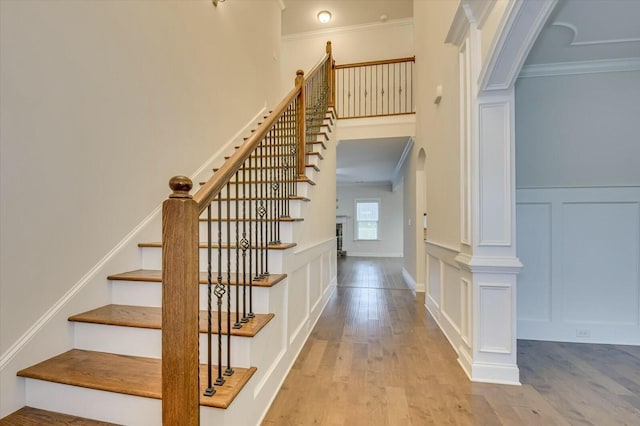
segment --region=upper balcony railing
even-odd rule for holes
[[[415,113],[414,105],[412,80],[415,57],[339,65],[335,65],[335,98],[336,110],[338,118],[356,118],[411,114]]]

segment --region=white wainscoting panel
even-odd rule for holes
[[[481,352],[500,353],[511,353],[512,347],[511,348],[512,334],[509,332],[510,328],[503,325],[511,322],[511,287],[500,284],[486,283],[481,283],[479,288],[480,308],[480,345],[479,349]]]
[[[551,203],[518,203],[516,210],[517,218],[518,256],[525,264],[517,279],[518,320],[551,322],[551,280],[552,276],[551,265],[551,238],[552,228]]]
[[[620,344],[640,344],[640,187],[581,187],[577,188],[530,188],[517,190],[517,225],[518,255],[525,267],[518,279],[518,338],[529,339]]]
[[[443,300],[442,313],[450,323],[457,334],[460,334],[461,320],[462,313],[461,310],[460,274],[459,269],[455,268],[448,264],[444,263],[443,266]]]
[[[428,291],[428,296],[435,305],[437,309],[440,309],[441,299],[441,274],[440,261],[438,258],[428,254]]]
[[[506,101],[479,105],[480,138],[479,157],[479,184],[480,188],[479,235],[479,246],[511,246],[511,182],[510,125],[510,103]]]

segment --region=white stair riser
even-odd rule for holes
[[[242,200],[238,200],[238,210],[239,214],[236,214],[235,200],[230,201],[230,216],[233,218],[243,217],[248,217],[250,211],[252,218],[256,218],[256,200],[252,200],[251,203],[245,201],[244,214],[243,211],[243,204]],[[305,202],[301,200],[289,200],[289,216],[295,218],[299,218],[301,214],[302,203]],[[212,204],[212,218],[217,218],[217,204]],[[228,217],[226,210],[226,203],[223,201],[222,210],[222,217],[224,218]],[[207,214],[206,210],[199,217],[206,220]],[[283,207],[281,207],[281,215],[283,212]]]
[[[296,190],[295,195],[304,197],[308,197],[308,192],[310,184],[306,182],[295,182]],[[229,193],[228,195],[225,187],[222,192],[222,197],[225,198],[229,196],[233,198],[236,194],[236,190],[235,185],[231,184]],[[271,190],[267,188],[266,192],[258,193],[258,198],[262,196],[272,197],[274,195]],[[243,194],[242,189],[240,184],[238,191],[242,198]],[[255,188],[250,191],[251,196],[256,196]],[[218,207],[214,207],[214,211],[216,211]]]
[[[162,301],[162,287],[160,283],[121,281],[111,281],[112,304],[154,307],[161,307]],[[253,313],[269,313],[270,288],[253,286]],[[200,284],[199,289],[200,296],[199,309],[206,310],[208,305],[208,286]],[[231,289],[231,301],[232,311],[235,311],[235,306],[236,286],[226,287]],[[241,286],[239,290],[240,299],[239,297],[240,312],[242,312],[243,302],[243,292]],[[222,311],[227,311],[227,293],[224,294],[222,306]],[[217,310],[217,299],[212,292],[212,309]],[[247,287],[246,291],[247,305],[247,309],[249,309],[249,288]]]
[[[153,247],[144,247],[142,250],[142,269],[162,269],[162,252],[161,248]],[[282,250],[268,250],[268,272],[273,273],[282,273]],[[207,251],[204,247],[199,250],[200,261],[199,265],[200,271],[207,271]],[[213,268],[217,270],[218,258],[218,249],[212,249],[212,258]],[[231,270],[235,273],[235,266],[236,262],[235,249],[231,249]],[[227,261],[227,250],[223,247],[222,254],[222,261],[223,269],[226,269]],[[252,254],[253,260],[253,269],[255,272],[255,251],[254,249]],[[240,251],[240,265],[242,265],[242,251]]]
[[[295,234],[294,232],[297,227],[297,222],[279,222],[279,233],[280,241],[284,243],[289,243],[295,241]],[[243,238],[243,230],[248,241],[251,236],[255,242],[257,236],[260,231],[260,226],[256,227],[256,223],[246,223],[246,227],[243,222],[238,222],[238,236],[240,240]],[[200,221],[199,229],[200,241],[207,242],[207,227],[208,223]],[[217,242],[218,236],[218,229],[219,223],[215,221],[211,223],[211,234],[213,242]],[[268,234],[275,233],[277,238],[278,233],[274,226],[272,230],[272,222],[261,223],[263,236],[267,226]],[[229,226],[231,233],[231,241],[237,241],[236,236],[236,222],[230,222]],[[221,223],[223,241],[230,241],[227,237],[227,221]]]
[[[75,348],[87,350],[114,353],[125,355],[147,357],[160,359],[162,354],[162,347],[161,330],[75,322],[74,326]],[[250,368],[251,351],[254,350],[252,343],[253,338],[231,336],[231,347],[232,365],[243,368]],[[208,358],[208,342],[206,333],[200,333],[199,354],[200,363],[206,363]],[[213,362],[217,365],[217,334],[212,334],[212,350]],[[227,336],[223,334],[223,364],[227,362]]]
[[[146,398],[73,386],[32,379],[26,379],[26,405],[32,407],[124,425],[147,426],[156,426],[162,424],[162,408],[160,399]]]
[[[246,170],[244,174],[241,172],[237,174],[239,181],[249,182],[249,180],[271,181],[276,180],[286,180],[291,179],[292,175],[291,169],[287,173],[281,168],[270,169],[265,169],[264,173],[261,169]],[[317,171],[314,166],[319,167],[318,164],[314,164],[313,162],[308,162],[305,171],[306,176],[313,180]],[[322,149],[320,145],[316,145],[314,150]],[[312,157],[317,158],[317,155]]]

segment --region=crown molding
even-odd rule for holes
[[[640,58],[626,58],[622,59],[580,61],[557,63],[527,65],[523,67],[518,77],[519,78],[546,77],[555,76],[618,72],[640,71]]]
[[[338,34],[353,33],[389,27],[399,27],[412,26],[414,22],[413,18],[406,18],[402,19],[390,20],[383,23],[371,23],[348,26],[330,28],[326,29],[285,35],[281,37],[281,41],[291,41],[307,39],[325,35]]]

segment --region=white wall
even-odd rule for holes
[[[373,185],[367,184],[337,186],[337,200],[336,216],[347,216],[343,228],[343,250],[347,251],[347,256],[398,257],[403,257],[402,224],[403,212],[402,208],[403,202],[403,195],[402,186],[393,192],[390,185],[386,184]],[[355,203],[356,199],[380,199],[379,241],[355,241]]]
[[[414,55],[413,19],[391,21],[384,23],[362,25],[338,28],[322,31],[289,35],[282,38],[281,62],[282,66],[281,84],[284,93],[288,92],[290,83],[294,80],[297,69],[309,70],[316,64],[319,58],[316,52],[323,52],[327,41],[332,41],[333,55],[337,64],[343,64],[392,58],[409,57]]]
[[[640,185],[640,144],[638,119],[640,112],[640,71],[629,72],[605,73],[519,79],[516,88],[516,168],[518,188],[531,187],[629,185]]]
[[[640,344],[640,175],[637,119],[640,115],[640,71],[532,78],[520,78],[516,92],[517,219],[518,255],[525,267],[518,278],[518,338],[564,341]]]
[[[280,9],[278,1],[248,0],[222,3],[215,9],[210,0],[188,1],[33,1],[24,2],[0,1],[0,186],[2,203],[0,210],[1,257],[0,268],[0,353],[4,368],[8,350],[29,342],[18,340],[77,284],[82,283],[92,270],[121,240],[159,206],[169,193],[168,179],[175,174],[191,174],[267,105],[274,105],[278,94],[279,64],[274,58],[280,47]],[[64,317],[54,332],[41,332],[38,338],[50,339],[63,348],[73,343]],[[105,274],[96,275],[98,282],[87,286],[95,299],[84,299],[84,306],[109,297]],[[3,403],[9,395],[4,386],[20,366],[12,364],[2,371]],[[126,264],[135,263],[138,250],[129,245]],[[27,356],[36,357],[45,355],[30,348]]]
[[[404,203],[405,217],[403,223],[405,261],[404,266],[405,272],[412,276],[419,286],[424,287],[425,279],[425,251],[422,223],[423,207],[415,195],[425,193],[424,186],[426,181],[426,210],[428,214],[427,240],[458,250],[460,243],[460,204],[459,129],[458,49],[454,46],[443,44],[457,7],[457,2],[428,2],[416,0],[414,4],[414,30],[416,61],[414,88],[416,103],[416,134],[414,146],[404,174]],[[426,160],[423,172],[418,173],[418,154],[421,148],[425,150]],[[443,96],[440,105],[433,104],[437,85],[443,85]],[[418,174],[422,182],[415,182]]]

